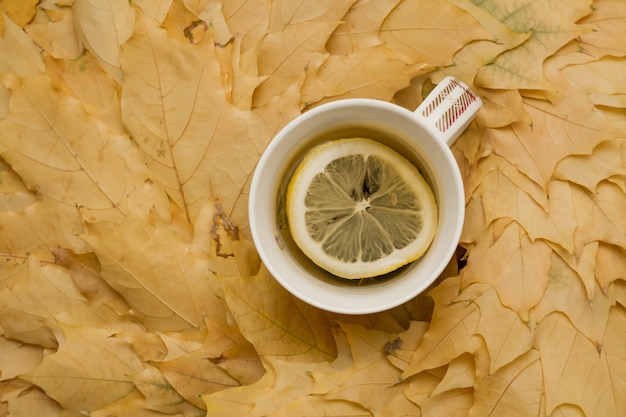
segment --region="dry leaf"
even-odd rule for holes
[[[512,310],[503,306],[498,297],[498,293],[492,288],[485,288],[479,296],[471,300],[480,308],[480,318],[475,332],[482,337],[488,350],[490,361],[489,374],[494,374],[502,367],[510,363],[530,350],[533,340],[534,334],[528,323],[523,322],[519,315]]]
[[[329,98],[333,100],[349,98],[373,98],[381,100],[390,101],[397,91],[407,86],[412,78],[427,70],[426,63],[406,64],[402,58],[384,45],[376,45],[347,55],[331,56],[320,67],[314,76],[309,76],[303,88],[302,95],[305,105],[311,103],[320,104],[329,100],[323,100]]]
[[[569,20],[560,13],[552,9],[548,1],[516,0],[504,3],[491,0],[480,3],[480,7],[486,10],[514,31],[521,32],[531,31],[531,37],[520,46],[505,52],[498,56],[492,63],[481,68],[478,72],[476,80],[477,84],[490,88],[521,89],[545,89],[550,87],[543,74],[543,61],[572,39],[589,32],[591,30],[573,23],[582,16],[569,16]]]
[[[29,372],[38,367],[42,360],[43,356],[43,348],[33,345],[26,344],[0,336],[0,367],[2,371],[0,375],[0,380],[4,381],[13,379],[18,376]]]
[[[135,11],[128,2],[121,0],[74,0],[72,7],[72,14],[76,31],[83,45],[100,60],[105,70],[118,79],[121,75],[119,71],[120,63],[120,47],[132,36],[135,23]]]
[[[35,370],[23,376],[27,380],[43,388],[48,395],[68,410],[78,411],[83,410],[96,410],[122,399],[134,391],[133,375],[142,371],[143,366],[128,344],[110,335],[106,330],[89,327],[77,327],[63,326],[63,340],[58,351],[44,357],[42,364]]]
[[[488,378],[480,379],[475,388],[475,402],[467,415],[471,417],[476,417],[490,415],[522,415],[527,416],[541,415],[541,409],[543,390],[543,382],[541,363],[541,358],[535,349],[530,351],[499,370]]]
[[[126,138],[110,135],[105,126],[85,114],[80,101],[54,90],[47,76],[42,75],[11,84],[10,115],[0,124],[3,133],[2,156],[21,177],[30,189],[36,189],[39,193],[69,206],[75,206],[91,220],[103,219],[118,220],[127,213],[126,198],[133,183],[126,178],[134,169],[128,165],[131,161],[120,156],[131,151]],[[122,180],[115,178],[116,173],[124,173]]]
[[[232,276],[218,278],[223,286],[227,304],[237,319],[237,323],[244,336],[253,343],[261,356],[268,355],[306,363],[323,360],[330,361],[334,359],[337,353],[333,335],[329,328],[329,324],[323,312],[295,298],[279,285],[263,267],[257,276],[246,277]]]
[[[32,20],[35,15],[37,2],[36,0],[29,0],[25,1],[15,0],[3,0],[0,4],[0,9],[19,26],[23,27]]]
[[[72,13],[67,9],[63,9],[61,17],[48,20],[41,22],[36,21],[29,25],[25,28],[27,32],[38,45],[49,53],[51,57],[62,59],[76,59],[83,51],[83,46],[75,32],[72,20]]]
[[[379,32],[386,16],[400,3],[400,0],[369,1],[365,0],[357,0],[351,7],[343,18],[341,23],[333,33],[326,46],[332,56],[348,55],[352,53],[367,49],[374,46],[381,45],[382,42],[379,36]]]
[[[131,205],[132,213],[120,224],[98,223],[88,226],[88,235],[83,236],[98,257],[100,263],[102,276],[108,284],[123,296],[142,321],[154,329],[169,331],[201,326],[203,312],[218,322],[224,322],[224,308],[220,300],[213,296],[217,288],[217,282],[210,272],[208,260],[196,257],[190,250],[190,240],[185,219],[175,217],[169,225],[155,213],[142,213]],[[182,227],[182,231],[176,230],[176,226]]]
[[[523,320],[527,320],[529,310],[537,304],[541,298],[547,285],[551,261],[551,249],[545,242],[538,240],[533,242],[520,226],[513,221],[505,226],[500,236],[491,236],[487,233],[474,249],[462,277],[463,288],[475,282],[487,283],[495,288],[503,305],[513,309]]]
[[[430,327],[423,337],[421,342],[415,351],[408,366],[404,371],[401,378],[405,379],[426,370],[434,369],[447,364],[451,358],[455,358],[467,352],[472,354],[477,348],[477,343],[473,338],[480,316],[480,311],[474,303],[468,302],[461,292],[460,287],[460,277],[447,279],[429,293],[436,303]]]
[[[537,328],[537,346],[539,350],[545,381],[546,411],[549,415],[560,404],[573,404],[579,406],[588,415],[618,416],[623,414],[626,406],[625,400],[626,386],[623,379],[614,377],[622,373],[625,361],[620,334],[625,322],[626,314],[622,308],[612,308],[607,327],[607,335],[604,345],[596,345],[577,331],[563,315],[556,313],[545,318]]]
[[[331,416],[354,417],[369,417],[374,416],[366,408],[354,402],[341,400],[330,400],[317,396],[310,395],[301,397],[297,399],[285,407],[268,415],[268,417],[322,417]]]
[[[263,40],[259,50],[259,74],[267,77],[255,92],[254,105],[259,106],[268,102],[271,98],[298,81],[304,73],[315,73],[328,56],[325,47],[327,41],[353,0],[326,1],[316,3],[314,7],[302,0],[298,1],[282,0],[273,5],[267,33]]]
[[[421,0],[410,2],[406,1],[400,2],[386,17],[380,30],[379,38],[389,48],[405,56],[409,63],[427,63],[432,66],[440,66],[449,65],[455,52],[471,40],[484,39],[490,39],[491,35],[468,13],[444,0]],[[448,36],[454,31],[455,36]],[[436,27],[431,23],[437,22]]]
[[[11,59],[4,59],[0,60],[0,74],[14,74],[20,76],[35,76],[40,72],[44,71],[44,66],[39,53],[35,44],[29,36],[23,31],[8,17],[0,12],[0,21],[4,20],[4,33],[0,40],[0,55],[4,57],[11,57]]]
[[[626,36],[623,29],[623,25],[626,24],[626,12],[619,0],[596,0],[593,4],[594,11],[586,17],[580,20],[580,24],[593,30],[585,34],[580,39],[583,50],[587,53],[599,57],[607,55],[618,56],[626,56],[626,51],[625,44]]]
[[[580,276],[557,255],[553,253],[549,281],[544,296],[534,310],[535,320],[540,322],[551,313],[558,311],[566,315],[579,332],[597,344],[601,344],[604,337],[604,331],[608,318],[610,308],[615,302],[615,294],[613,289],[607,290],[608,294],[598,289],[592,292],[591,298]],[[586,303],[580,302],[586,299]]]

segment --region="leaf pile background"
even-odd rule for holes
[[[626,3],[620,0],[322,0],[314,2],[283,0],[1,0],[0,13],[0,414],[14,416],[371,416],[626,416]],[[320,311],[293,298],[274,281],[258,259],[247,228],[247,200],[250,178],[260,154],[276,132],[295,116],[318,104],[347,97],[374,97],[414,109],[430,88],[449,73],[473,86],[486,103],[473,124],[452,148],[466,181],[467,214],[458,256],[429,292],[391,311],[362,316],[343,316]]]

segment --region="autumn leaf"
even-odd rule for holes
[[[475,402],[467,415],[473,417],[489,415],[541,415],[543,382],[541,364],[541,360],[537,351],[531,350],[524,355],[502,368],[489,378],[482,379],[475,388]]]
[[[223,305],[217,298],[209,296],[216,290],[216,282],[210,272],[208,261],[192,254],[189,248],[189,237],[185,219],[174,218],[170,224],[161,219],[156,212],[141,213],[136,207],[123,222],[118,224],[98,223],[88,226],[88,235],[84,236],[98,257],[100,263],[102,276],[108,284],[124,297],[137,315],[152,328],[165,331],[178,330],[201,326],[203,312],[210,315],[216,322],[225,322],[225,313]],[[181,231],[174,228],[177,224],[181,226]]]
[[[310,103],[321,104],[329,97],[333,100],[347,98],[372,98],[389,101],[397,91],[407,86],[412,78],[427,70],[427,63],[419,63],[408,65],[399,56],[383,45],[378,45],[349,54],[330,57],[322,64],[314,76],[309,76],[303,87],[302,95],[305,105]],[[363,77],[354,76],[363,70]]]
[[[75,206],[91,219],[119,219],[126,215],[126,197],[132,186],[128,179],[133,169],[129,164],[130,160],[119,156],[130,151],[125,138],[109,134],[105,126],[85,114],[81,102],[72,97],[61,94],[54,90],[48,77],[41,75],[20,82],[16,80],[11,86],[10,114],[1,124],[4,139],[1,150],[3,157],[20,176],[27,186],[52,199],[69,206]],[[126,173],[121,181],[114,178],[114,172]]]
[[[322,312],[295,298],[279,285],[263,267],[258,275],[248,277],[226,276],[218,278],[223,286],[228,307],[238,319],[238,325],[244,335],[251,340],[261,355],[269,355],[302,362],[323,360],[332,361],[337,353],[333,335],[328,326],[328,321]]]
[[[411,358],[410,362],[400,378],[405,379],[422,371],[437,368],[447,364],[447,358],[455,358],[467,352],[472,353],[477,349],[476,342],[473,338],[479,319],[480,313],[475,304],[463,298],[457,299],[461,294],[459,278],[449,278],[429,293],[434,300],[436,308],[433,313],[431,324]]]
[[[47,394],[58,402],[66,409],[76,411],[102,408],[129,395],[136,389],[132,379],[134,374],[142,372],[143,366],[141,361],[133,354],[129,344],[112,337],[106,330],[89,327],[73,327],[65,326],[63,330],[63,342],[58,351],[45,357],[41,365],[35,370],[24,375],[27,380],[44,388]]]
[[[603,345],[596,345],[577,331],[563,315],[556,313],[546,318],[538,327],[537,346],[540,350],[542,366],[544,370],[546,402],[546,412],[550,413],[558,406],[565,403],[579,406],[586,415],[596,415],[617,416],[622,414],[625,408],[624,399],[624,380],[620,378],[612,378],[610,373],[618,371],[625,364],[622,351],[617,348],[616,329],[623,325],[626,316],[622,308],[612,308],[607,328],[607,339]],[[585,381],[584,385],[578,381]]]
[[[358,1],[353,4],[342,20],[342,23],[335,29],[326,46],[331,55],[346,55],[380,45],[384,42],[379,38],[379,33],[384,20],[394,8],[398,6],[401,0],[387,0],[378,2],[364,1]]]
[[[121,62],[121,54],[120,47],[131,37],[135,24],[135,11],[128,2],[121,0],[75,0],[72,5],[72,14],[76,31],[82,44],[100,60],[104,69],[117,79],[121,76],[119,69]]]
[[[594,286],[590,299],[589,293],[579,274],[557,255],[553,253],[549,281],[544,296],[534,310],[535,320],[540,322],[550,314],[556,311],[565,314],[578,331],[592,341],[598,344],[602,343],[610,309],[615,302],[615,294],[613,290],[607,288],[606,292],[594,287],[598,286],[594,281],[590,284]],[[587,303],[579,303],[583,299],[589,299]]]
[[[491,63],[481,68],[478,72],[476,81],[479,85],[490,88],[523,89],[545,89],[549,87],[548,82],[544,77],[542,67],[543,61],[572,39],[589,32],[589,29],[574,23],[591,10],[583,10],[567,16],[553,9],[547,1],[537,1],[517,0],[504,3],[491,0],[482,2],[480,6],[513,30],[519,32],[531,32],[529,39],[519,46],[501,54]]]
[[[462,277],[462,283],[463,287],[479,282],[489,284],[495,288],[503,305],[511,308],[521,316],[522,320],[527,320],[529,310],[538,303],[545,290],[548,280],[548,273],[550,269],[550,259],[551,249],[545,242],[538,240],[533,242],[516,222],[507,223],[499,233],[492,229],[492,236],[483,238],[473,250],[473,257],[468,258],[468,265]],[[483,274],[483,265],[489,265],[489,274]]]
[[[324,45],[339,23],[352,1],[348,0],[332,1],[326,0],[313,7],[302,1],[293,1],[283,0],[276,3],[276,7],[272,7],[269,24],[268,31],[259,48],[259,74],[267,77],[255,92],[253,106],[259,106],[268,102],[270,98],[276,95],[297,81],[304,73],[315,73],[328,56]]]
[[[409,63],[426,63],[432,66],[440,66],[449,65],[455,52],[456,52],[471,39],[491,39],[490,35],[470,14],[446,1],[431,1],[422,0],[411,2],[400,2],[387,16],[380,30],[380,39],[389,48],[405,56]],[[456,36],[446,36],[453,30]],[[431,25],[434,21],[438,22],[436,26]]]

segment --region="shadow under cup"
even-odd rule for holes
[[[346,99],[322,105],[303,114],[286,126],[270,143],[260,159],[252,179],[249,206],[251,233],[259,254],[267,269],[282,286],[298,298],[312,305],[330,311],[347,314],[364,314],[387,310],[408,301],[422,292],[440,275],[455,252],[463,226],[464,212],[464,190],[458,166],[449,148],[434,129],[421,123],[412,112],[394,104],[370,99]],[[316,145],[329,140],[348,137],[368,137],[391,147],[416,165],[433,190],[438,205],[438,226],[434,239],[426,253],[419,259],[382,279],[369,280],[368,285],[346,284],[344,280],[336,279],[315,265],[295,246],[283,221],[281,201],[292,172],[306,152]]]

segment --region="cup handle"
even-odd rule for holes
[[[482,102],[478,95],[469,88],[466,84],[451,76],[447,76],[444,80],[443,79],[418,107],[414,112],[417,118],[437,131],[441,139],[451,147],[459,136],[467,127],[473,119],[478,111],[482,106]]]

